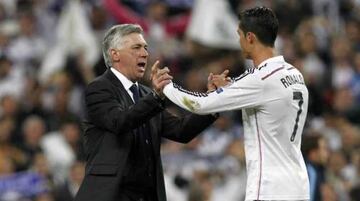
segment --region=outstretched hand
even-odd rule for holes
[[[231,82],[231,78],[227,76],[229,72],[229,70],[224,70],[221,74],[217,74],[215,75],[212,73],[209,74],[208,78],[207,89],[208,87],[208,92],[216,90],[218,88],[225,86]]]
[[[163,89],[166,85],[170,83],[173,78],[170,74],[169,76],[170,69],[169,71],[168,67],[165,67],[161,69],[159,67],[159,61],[157,60],[153,65],[151,69],[151,72],[150,79],[152,83],[152,87],[155,92],[161,97],[164,97],[163,90]]]

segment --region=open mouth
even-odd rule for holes
[[[145,72],[145,68],[146,64],[145,62],[140,62],[136,65],[138,66],[140,71],[143,72]]]
[[[139,62],[138,65],[138,67],[140,67],[144,68],[146,64],[145,62]]]

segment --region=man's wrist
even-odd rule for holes
[[[161,95],[157,92],[154,90],[152,90],[152,94],[155,99],[160,101],[164,101],[166,97],[164,96],[166,95]]]

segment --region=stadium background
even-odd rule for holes
[[[205,91],[208,72],[218,73],[229,68],[231,76],[237,76],[252,64],[241,57],[236,31],[237,25],[236,11],[259,5],[270,6],[276,13],[280,22],[279,34],[276,43],[276,49],[289,62],[295,65],[303,74],[310,92],[310,101],[307,121],[304,132],[303,144],[311,144],[311,136],[323,136],[327,145],[312,152],[317,164],[322,164],[316,173],[324,177],[318,193],[322,194],[322,200],[360,201],[360,0],[355,0],[200,0],[58,0],[0,0],[0,201],[71,201],[84,175],[84,151],[81,145],[81,121],[84,116],[83,92],[87,83],[105,70],[101,52],[101,40],[107,28],[117,23],[138,22],[144,27],[150,53],[148,68],[157,59],[170,68],[175,80],[189,90]],[[223,114],[219,120],[191,143],[183,145],[163,140],[162,151],[168,201],[238,201],[244,198],[246,177],[243,147],[243,134],[240,112],[229,112]],[[172,112],[179,114],[185,112],[169,103]]]

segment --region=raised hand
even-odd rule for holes
[[[217,74],[215,75],[212,73],[209,74],[208,78],[207,89],[208,87],[208,92],[216,90],[217,88],[225,86],[231,82],[231,78],[227,76],[229,72],[229,70],[226,70],[221,73],[222,74]]]
[[[170,69],[169,71],[168,67],[165,67],[161,69],[159,67],[159,61],[157,60],[152,67],[151,70],[150,81],[151,79],[153,89],[160,97],[164,97],[163,90],[163,89],[166,85],[170,83],[173,78],[170,74],[169,76]]]

